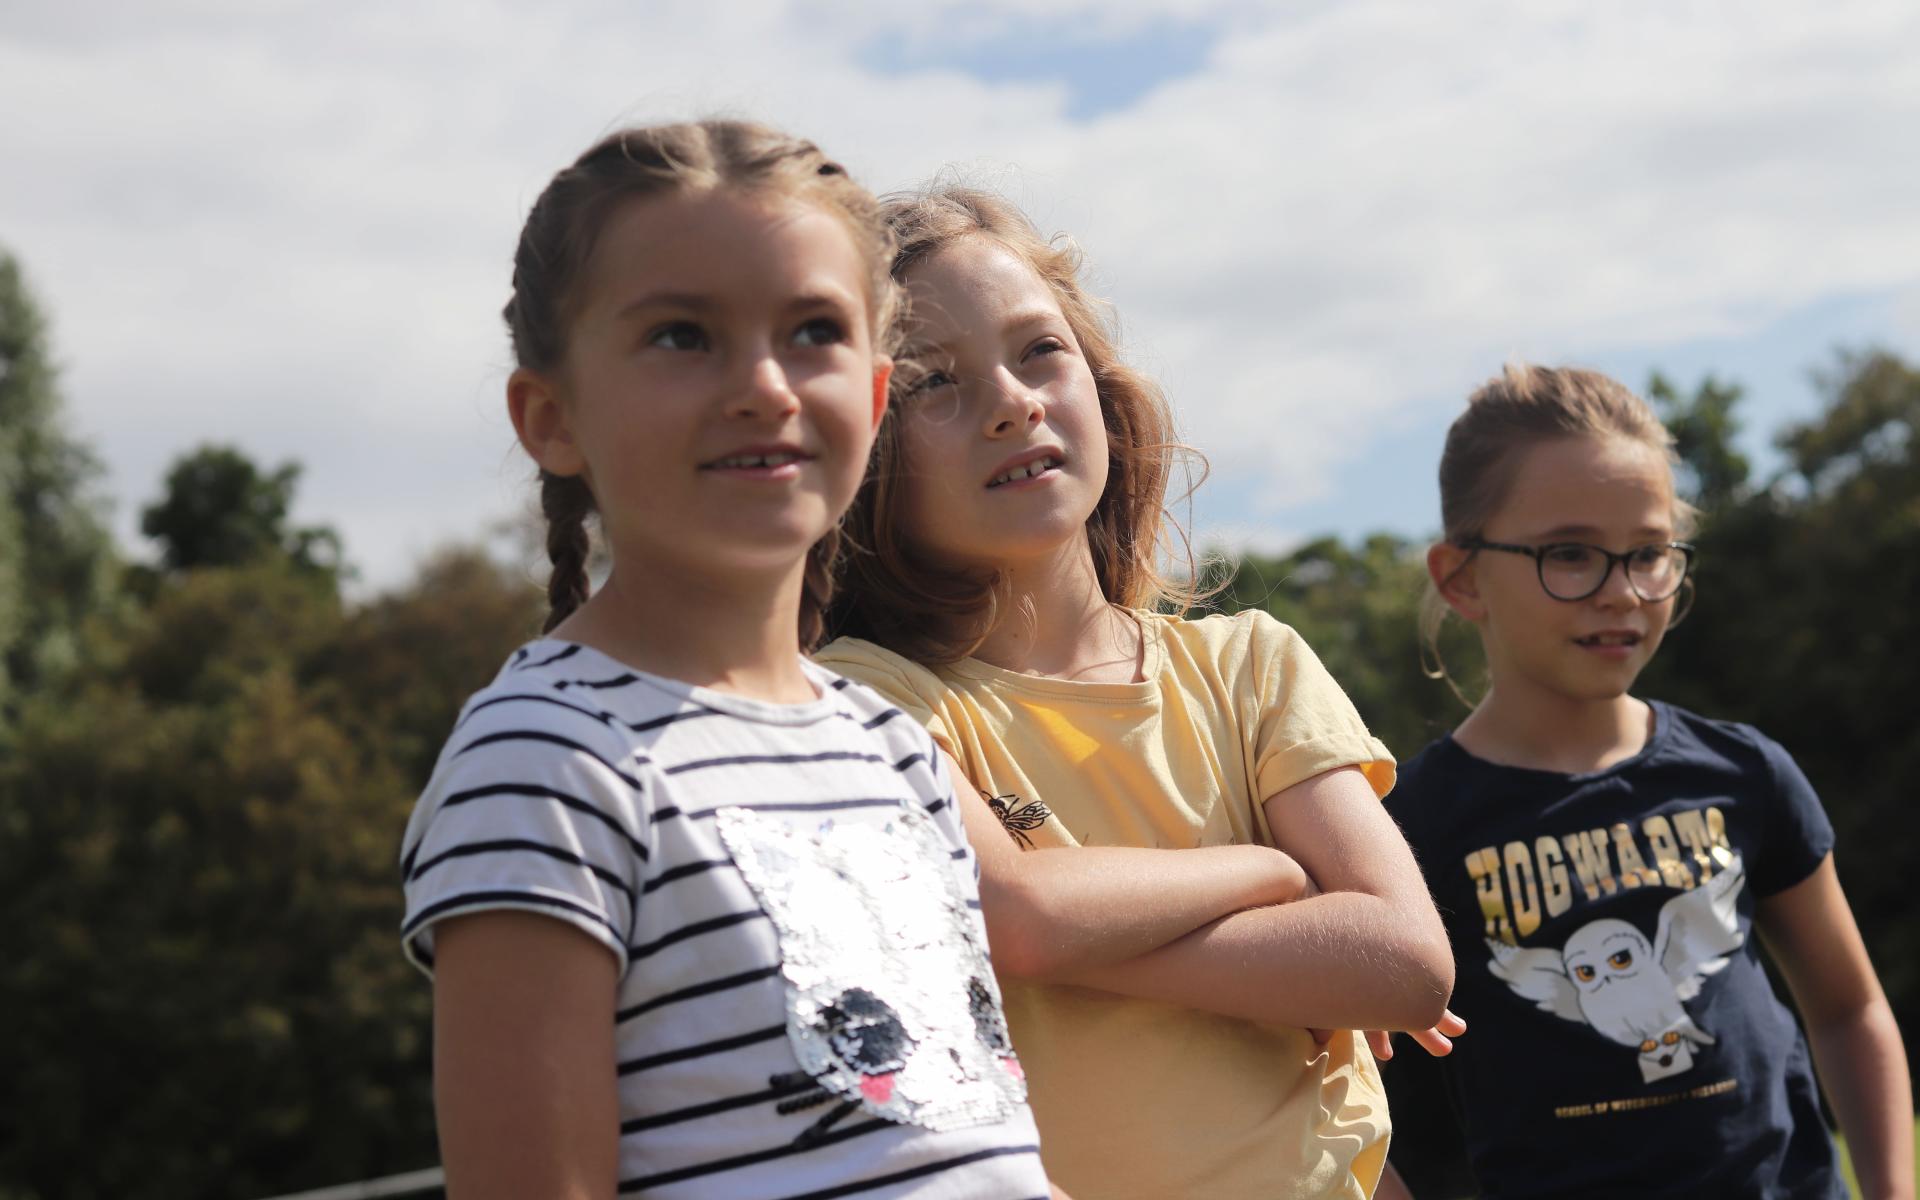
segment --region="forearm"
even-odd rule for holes
[[[993,863],[983,856],[982,901],[997,970],[1010,976],[1064,982],[1083,972],[1117,964],[1163,947],[1223,916],[1247,908],[1281,903],[1299,897],[1307,887],[1306,874],[1288,854],[1262,846],[1232,845],[1183,850],[1158,850],[1115,847],[1053,848],[1026,851]]]
[[[1913,1106],[1903,1044],[1890,1007],[1882,998],[1842,1018],[1808,1027],[1808,1036],[1822,1084],[1845,1140],[1865,1200],[1913,1199]]]
[[[1828,855],[1804,880],[1759,902],[1756,923],[1800,1009],[1821,1082],[1844,1136],[1864,1196],[1913,1198],[1913,1103],[1901,1036],[1840,885],[1832,855]]]
[[[1374,1194],[1373,1200],[1413,1200],[1412,1193],[1391,1163],[1385,1165],[1382,1177]]]
[[[1129,960],[1072,972],[1062,981],[1268,1023],[1331,1029],[1425,1029],[1440,1020],[1452,987],[1453,963],[1445,938],[1429,914],[1400,912],[1386,900],[1361,892],[1335,892],[1292,903],[1233,913],[1165,946]]]

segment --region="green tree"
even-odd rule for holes
[[[209,567],[173,574],[146,608],[95,622],[86,670],[26,701],[16,753],[0,761],[0,923],[33,933],[0,960],[0,1010],[11,1014],[0,1048],[0,1195],[28,1197],[258,1197],[415,1169],[435,1161],[428,1050],[430,987],[400,956],[398,850],[405,819],[460,705],[537,625],[539,590],[473,551],[450,551],[434,557],[410,586],[349,609],[328,582],[275,555],[244,567]]]
[[[302,569],[333,574],[341,565],[338,534],[324,526],[289,528],[288,518],[301,469],[297,463],[287,462],[266,473],[233,446],[205,445],[175,461],[166,478],[164,498],[143,510],[141,531],[159,543],[163,568],[176,571],[205,567],[246,565],[270,556],[283,556]]]
[[[1817,379],[1826,403],[1820,416],[1782,432],[1777,441],[1790,462],[1778,476],[1707,512],[1699,535],[1698,603],[1682,627],[1670,634],[1646,676],[1645,689],[1715,716],[1751,722],[1786,745],[1819,791],[1838,834],[1836,863],[1901,1025],[1920,1030],[1920,909],[1906,884],[1908,857],[1900,831],[1910,826],[1910,782],[1920,770],[1920,740],[1914,739],[1910,689],[1920,667],[1920,463],[1915,460],[1920,425],[1920,371],[1885,352],[1843,353]]]
[[[73,667],[79,658],[78,629],[85,617],[110,601],[116,575],[114,554],[93,487],[100,469],[90,452],[63,429],[61,397],[49,349],[46,323],[16,259],[0,250],[0,729],[22,690]]]
[[[465,696],[488,683],[513,648],[538,634],[545,611],[545,593],[523,573],[506,569],[475,547],[450,547],[426,558],[408,587],[374,599],[351,613],[336,635],[328,640],[307,666],[316,698],[365,753],[373,753],[394,764],[415,788],[425,783]]]
[[[1662,373],[1653,372],[1646,393],[1675,439],[1675,448],[1682,466],[1680,485],[1696,505],[1707,511],[1721,508],[1741,498],[1751,471],[1750,461],[1733,444],[1743,426],[1735,412],[1744,393],[1739,385],[1720,382],[1708,374],[1690,396],[1682,396]]]
[[[1333,538],[1318,539],[1278,559],[1251,555],[1237,562],[1216,602],[1222,611],[1261,608],[1299,631],[1354,702],[1370,729],[1400,757],[1407,757],[1458,722],[1467,711],[1445,682],[1429,677],[1423,669],[1416,617],[1426,585],[1423,544],[1388,534],[1374,534],[1354,549]],[[1453,621],[1443,634],[1441,649],[1450,674],[1470,687],[1479,650],[1470,633]]]

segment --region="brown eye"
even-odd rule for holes
[[[1577,979],[1582,982],[1590,982],[1596,977],[1596,971],[1592,966],[1583,964],[1575,967],[1574,972]]]
[[[829,318],[817,318],[803,324],[794,335],[794,340],[804,346],[822,346],[838,344],[847,340],[847,332],[841,324]]]
[[[671,321],[649,332],[646,342],[650,346],[677,351],[689,351],[702,350],[708,347],[707,333],[698,325],[687,321]]]
[[[1622,949],[1610,956],[1607,961],[1610,966],[1617,970],[1624,969],[1632,965],[1633,956],[1631,951]]]

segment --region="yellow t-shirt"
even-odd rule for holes
[[[1020,674],[970,659],[930,670],[864,640],[840,639],[817,654],[821,663],[875,689],[923,722],[1034,846],[1114,845],[1173,848],[1272,841],[1261,802],[1293,784],[1339,766],[1358,765],[1381,796],[1393,785],[1394,762],[1301,637],[1262,612],[1190,620],[1139,613],[1146,635],[1144,683],[1085,683]],[[1383,1168],[1389,1131],[1385,1094],[1364,1040],[1344,1031],[1322,1048],[1307,1033],[1084,988],[1002,980],[1006,1014],[1023,1063],[1049,1175],[1078,1200],[1369,1196]]]

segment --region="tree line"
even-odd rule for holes
[[[544,601],[529,575],[472,547],[447,548],[422,563],[411,581],[363,601],[343,595],[344,550],[333,530],[290,523],[299,466],[262,467],[231,447],[205,446],[179,459],[140,522],[158,553],[136,561],[107,534],[97,459],[66,429],[44,321],[12,259],[0,253],[0,926],[11,931],[0,969],[0,1199],[199,1196],[246,1199],[417,1169],[434,1162],[428,985],[399,955],[397,839],[460,704],[538,624]],[[1645,677],[1642,690],[1715,715],[1755,722],[1786,744],[1821,791],[1839,833],[1839,867],[1903,1027],[1920,1015],[1916,906],[1903,882],[1902,801],[1920,760],[1906,687],[1915,680],[1920,562],[1920,474],[1914,466],[1920,371],[1883,352],[1840,355],[1820,379],[1825,411],[1778,436],[1786,466],[1763,480],[1737,452],[1740,388],[1711,378],[1687,392],[1656,376],[1647,389],[1678,437],[1686,487],[1703,510],[1697,602]],[[1222,567],[1220,608],[1263,607],[1302,631],[1380,735],[1402,756],[1454,725],[1467,709],[1451,688],[1423,673],[1416,635],[1424,543],[1383,533],[1351,543],[1332,538]],[[1477,685],[1473,641],[1456,627],[1441,650],[1466,695]]]

